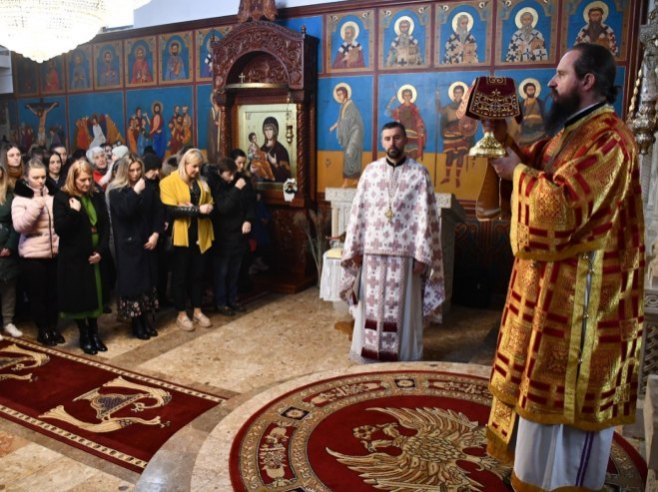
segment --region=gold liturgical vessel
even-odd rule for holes
[[[516,93],[516,86],[514,80],[508,77],[483,76],[476,78],[469,90],[466,100],[465,116],[482,121],[484,136],[469,150],[469,156],[491,159],[502,157],[506,155],[506,147],[512,143],[506,132],[502,135],[494,135],[501,129],[507,127],[504,123],[505,119],[513,117],[520,123],[522,116]],[[507,216],[508,206],[506,198],[501,197],[501,187],[504,187],[492,166],[487,165],[483,182],[476,203],[476,217],[480,220],[490,220]]]

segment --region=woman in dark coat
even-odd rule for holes
[[[47,170],[47,178],[46,178],[49,188],[54,188],[58,190],[64,185],[66,176],[64,166],[61,155],[55,152],[50,151],[44,155],[43,162]]]
[[[59,238],[58,283],[59,308],[63,317],[75,319],[80,332],[80,347],[85,353],[93,355],[108,349],[99,338],[97,319],[103,311],[103,306],[107,299],[107,289],[103,288],[100,264],[102,260],[110,258],[109,245],[109,219],[103,193],[94,185],[92,167],[86,159],[79,159],[71,165],[65,184],[55,197],[53,207],[54,227]]]
[[[229,316],[235,315],[235,311],[244,311],[244,307],[237,302],[238,282],[241,263],[248,247],[248,239],[255,216],[255,201],[250,181],[238,173],[236,163],[228,158],[222,158],[217,165],[220,178],[213,190],[213,198],[216,204],[214,212],[215,241],[213,245],[214,256],[213,258],[215,297],[215,304],[219,313]]]
[[[158,273],[153,271],[156,261],[156,249],[159,237],[164,229],[164,209],[160,201],[158,188],[147,185],[144,178],[144,165],[137,155],[130,154],[118,160],[116,177],[110,184],[107,192],[114,238],[117,273],[118,314],[121,320],[131,320],[133,333],[138,339],[147,339],[151,336],[158,336],[152,322],[158,303],[156,284]]]

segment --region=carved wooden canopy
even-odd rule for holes
[[[277,13],[276,5],[274,0],[241,0],[237,17],[238,21],[242,23],[251,20],[259,20],[263,18],[266,18],[273,21]]]
[[[268,21],[259,20],[244,23],[237,26],[224,38],[213,44],[213,98],[219,113],[217,122],[219,141],[217,150],[220,155],[228,155],[232,147],[241,144],[236,141],[240,133],[236,110],[242,105],[254,105],[289,104],[294,105],[296,120],[287,132],[294,139],[295,154],[291,163],[296,170],[291,177],[297,180],[298,192],[290,205],[294,207],[305,207],[315,197],[315,98],[317,82],[317,39],[303,32],[297,32]],[[283,194],[275,187],[266,187],[264,194],[269,204],[283,202]]]
[[[270,272],[272,284],[268,288],[288,292],[295,292],[313,283],[312,264],[307,251],[307,237],[296,219],[298,214],[304,215],[306,208],[314,204],[316,197],[316,135],[317,39],[302,32],[296,32],[268,21],[254,20],[239,25],[230,31],[224,38],[213,44],[213,97],[218,113],[216,123],[218,135],[217,155],[227,155],[234,146],[245,145],[245,132],[241,131],[239,113],[241,106],[266,108],[283,104],[293,108],[294,120],[286,120],[285,131],[280,134],[290,146],[290,178],[295,180],[297,190],[292,199],[284,199],[284,186],[282,182],[261,181],[256,184],[272,215],[270,226],[272,257],[278,259]]]
[[[220,94],[226,90],[227,85],[234,88],[246,84],[275,84],[290,91],[300,91],[314,87],[316,78],[315,39],[308,36],[303,32],[299,33],[267,21],[255,21],[242,24],[233,29],[227,36],[213,45],[214,89]],[[301,96],[298,92],[296,100]]]

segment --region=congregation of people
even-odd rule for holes
[[[60,328],[73,319],[79,331],[79,346],[88,355],[107,351],[98,321],[101,314],[113,312],[114,300],[117,319],[129,325],[132,336],[144,340],[157,336],[156,311],[171,304],[177,312],[175,325],[186,332],[213,324],[202,310],[207,285],[212,286],[213,309],[226,317],[246,310],[238,301],[238,285],[249,272],[243,261],[257,246],[256,234],[263,224],[256,224],[257,196],[244,152],[239,149],[215,163],[208,163],[199,148],[186,147],[163,161],[148,147],[140,157],[123,145],[102,145],[69,154],[64,146],[34,147],[26,151],[9,142],[0,149],[0,304],[4,334],[14,337],[24,336],[15,323],[16,307],[23,304],[36,328],[34,336],[41,345],[50,346],[66,343]]]

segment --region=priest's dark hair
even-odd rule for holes
[[[579,79],[583,79],[587,73],[594,75],[596,81],[594,88],[596,92],[611,104],[615,102],[619,87],[615,85],[616,69],[616,65],[614,57],[608,48],[600,45],[589,43],[575,45],[571,50],[579,53],[580,55],[574,63],[574,69],[576,74]]]
[[[382,132],[385,130],[389,129],[400,128],[401,129],[404,136],[406,137],[406,130],[403,124],[397,121],[391,121],[386,123],[385,123],[382,128]]]

